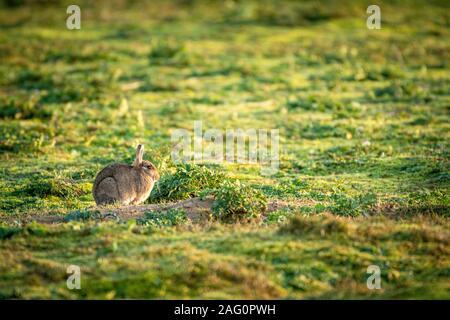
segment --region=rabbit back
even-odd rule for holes
[[[153,186],[152,181],[143,181],[140,173],[134,167],[124,164],[113,164],[106,167],[101,171],[100,171],[95,180],[93,190],[93,194],[97,205],[108,204],[117,202],[124,205],[127,205],[131,203],[138,203],[139,200],[143,201],[147,198],[151,191],[147,193],[145,199],[141,196],[143,187],[150,182],[152,188]]]
[[[99,182],[99,183],[97,187],[95,191],[94,189],[94,198],[96,202],[97,205],[115,203],[113,202],[119,201],[120,198],[116,181],[111,177],[106,177],[106,178]]]

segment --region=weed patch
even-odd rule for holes
[[[344,194],[339,193],[331,194],[330,201],[331,199],[331,204],[328,208],[331,212],[337,215],[344,216],[357,216],[368,212],[376,203],[377,199],[374,194],[368,194],[360,195],[356,197],[350,197]]]
[[[240,181],[234,182],[226,181],[217,189],[211,192],[215,198],[212,207],[213,216],[220,220],[225,221],[243,221],[258,218],[267,208],[268,201],[265,195],[260,191],[239,182]]]
[[[165,174],[153,190],[149,200],[152,202],[158,202],[178,200],[182,200],[193,197],[199,196],[202,191],[209,189],[217,188],[223,181],[227,179],[225,174],[219,170],[203,166],[188,164],[181,164],[176,166],[176,171],[172,174]]]
[[[178,209],[169,209],[168,211],[162,212],[155,212],[151,211],[144,214],[144,217],[138,219],[137,222],[139,225],[157,227],[163,227],[176,226],[184,224],[188,222],[187,215],[185,211]]]
[[[50,196],[55,196],[60,198],[69,199],[73,199],[86,194],[90,193],[90,185],[85,185],[77,184],[71,181],[66,180],[48,179],[43,179],[30,182],[25,188],[18,192],[31,196],[38,197],[42,198]]]

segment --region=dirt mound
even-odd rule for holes
[[[115,207],[96,207],[88,208],[86,212],[96,213],[99,220],[111,220],[118,219],[125,221],[138,218],[144,216],[145,212],[154,211],[161,212],[165,212],[171,209],[177,209],[184,210],[191,221],[197,223],[208,219],[214,199],[210,197],[203,199],[198,197],[176,202],[159,204],[154,204],[134,205]],[[50,215],[30,215],[21,222],[29,222],[34,221],[45,224],[52,224],[65,222],[67,216],[48,214]],[[287,207],[297,207],[309,204],[298,202],[293,203],[280,200],[269,201],[268,209],[265,214]]]
[[[127,220],[142,217],[145,213],[150,211],[165,212],[171,209],[177,209],[184,210],[187,214],[188,218],[194,222],[198,222],[208,217],[213,202],[212,198],[203,199],[199,198],[193,198],[177,202],[161,204],[155,204],[135,205],[123,206],[115,208],[103,208],[99,207],[91,209],[98,211],[106,218],[110,216],[119,218],[123,220]]]

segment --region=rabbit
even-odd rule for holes
[[[106,167],[99,172],[94,182],[93,189],[93,194],[96,204],[99,205],[118,203],[122,205],[137,204],[143,203],[149,197],[155,183],[160,177],[156,167],[149,161],[143,160],[144,146],[140,143],[136,149],[136,156],[133,165],[115,163]]]

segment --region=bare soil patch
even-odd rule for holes
[[[100,220],[111,220],[118,219],[124,221],[143,217],[145,213],[150,211],[165,212],[171,209],[177,209],[184,210],[187,214],[188,218],[194,223],[199,223],[208,219],[214,199],[210,197],[203,199],[197,197],[189,199],[170,203],[137,205],[98,207],[93,207],[86,209],[88,211],[100,213]],[[267,211],[264,213],[265,215],[271,212],[288,207],[292,208],[304,206],[310,206],[314,203],[310,201],[297,201],[274,200],[269,202]],[[65,222],[65,215],[45,214],[47,215],[30,215],[20,221],[25,222],[30,222],[35,221],[44,224],[55,224]]]

